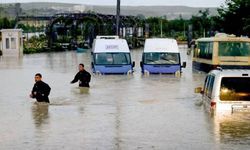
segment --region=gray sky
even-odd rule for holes
[[[142,5],[168,5],[166,6],[180,5],[196,7],[219,7],[223,2],[224,4],[225,0],[121,0],[121,5],[139,6]],[[116,5],[116,1],[118,0],[72,0],[74,1],[70,0],[0,0],[1,3],[7,3],[26,2],[52,2],[73,3],[89,4],[98,5]]]

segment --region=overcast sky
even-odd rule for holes
[[[121,5],[139,6],[142,5],[168,5],[166,6],[180,5],[196,7],[219,7],[223,2],[224,4],[225,0],[121,0]],[[1,3],[7,3],[26,2],[52,2],[73,3],[87,4],[98,5],[116,5],[117,0],[72,0],[74,1],[70,0],[0,0]]]

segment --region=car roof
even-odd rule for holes
[[[246,69],[216,69],[211,71],[210,70],[209,74],[214,74],[215,76],[222,77],[250,77],[250,70]]]
[[[150,39],[146,39],[144,48],[144,52],[166,52],[175,53],[179,53],[179,49],[177,43],[178,42],[174,39],[164,38],[154,38]]]

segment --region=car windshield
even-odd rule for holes
[[[221,83],[220,95],[220,99],[223,101],[250,101],[250,77],[223,77]]]
[[[97,53],[97,55],[96,53],[94,57],[95,59],[95,64],[98,65],[127,65],[131,64],[130,54],[128,53]]]
[[[250,43],[248,42],[219,42],[219,56],[250,56]]]
[[[179,53],[144,53],[144,63],[147,64],[180,64],[179,57]]]

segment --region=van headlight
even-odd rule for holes
[[[127,71],[127,75],[131,75],[133,72],[134,71],[131,70]]]
[[[181,72],[180,71],[176,71],[175,74],[176,77],[180,77],[181,76]]]
[[[101,75],[103,74],[99,71],[96,71],[95,74],[97,75]]]
[[[149,76],[150,74],[151,73],[147,70],[144,70],[144,75]]]

